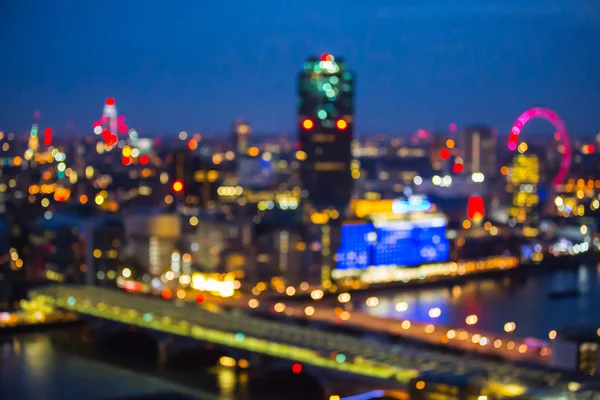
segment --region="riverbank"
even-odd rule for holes
[[[521,263],[513,268],[500,268],[475,271],[463,274],[433,275],[418,279],[411,279],[407,281],[394,281],[356,285],[350,284],[346,285],[340,284],[329,288],[322,288],[322,298],[337,296],[344,292],[360,294],[374,294],[395,289],[423,289],[439,287],[450,287],[472,281],[503,278],[507,277],[512,279],[516,277],[541,274],[564,269],[571,269],[586,263],[597,263],[600,259],[599,253],[588,252],[578,255],[547,258],[538,263]],[[275,300],[280,299],[299,301],[310,300],[313,295],[312,291],[296,291],[293,297],[288,296],[284,293],[272,292],[263,292],[261,296],[267,296]]]

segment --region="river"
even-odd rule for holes
[[[467,327],[465,320],[467,316],[474,314],[479,318],[475,326],[490,332],[503,332],[505,323],[513,322],[517,325],[513,335],[521,337],[547,338],[550,330],[558,330],[573,324],[582,324],[600,327],[600,286],[600,267],[581,265],[572,269],[555,271],[544,274],[529,274],[508,278],[475,280],[454,286],[421,288],[404,290],[400,289],[378,292],[376,296],[379,301],[375,307],[366,306],[366,299],[374,294],[354,295],[352,299],[354,308],[373,315],[459,327]],[[551,292],[578,290],[580,295],[557,298],[549,298]],[[430,310],[438,307],[441,314],[434,319],[429,316]]]
[[[3,337],[0,341],[0,399],[37,400],[100,400],[118,398],[124,398],[161,393],[178,393],[191,398],[229,400],[246,398],[234,372],[224,368],[208,371],[191,371],[187,373],[167,371],[162,371],[150,366],[132,365],[136,362],[125,363],[115,359],[109,361],[77,345],[67,348],[56,344],[55,338],[59,335],[71,335],[72,331],[61,330],[48,333],[21,334],[9,337]]]

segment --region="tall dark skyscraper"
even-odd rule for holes
[[[233,145],[235,150],[238,155],[246,155],[248,150],[249,144],[249,136],[252,130],[252,127],[241,119],[236,119],[233,125],[232,133]]]
[[[302,154],[299,160],[305,158],[302,163],[301,176],[304,188],[309,194],[309,199],[315,208],[320,209],[334,208],[340,210],[344,209],[350,201],[353,180],[350,172],[351,154],[351,144],[354,132],[354,105],[353,101],[354,87],[354,78],[352,73],[346,70],[345,61],[329,54],[325,54],[318,58],[310,58],[305,61],[303,70],[299,76],[298,131]]]

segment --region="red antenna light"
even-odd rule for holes
[[[331,62],[334,61],[334,57],[330,54],[323,54],[321,57],[321,61],[327,61]]]
[[[44,138],[44,144],[47,146],[51,145],[52,141],[52,138],[49,136],[48,136]]]
[[[45,135],[47,136],[51,136],[53,133],[53,129],[51,128],[46,128],[44,132]]]
[[[114,106],[115,102],[114,98],[113,97],[109,97],[108,99],[107,97],[106,104],[108,106]]]
[[[314,126],[314,125],[313,121],[309,119],[305,119],[304,121],[303,119],[302,125],[305,130],[309,130],[313,128]]]
[[[346,129],[348,125],[346,121],[342,119],[339,119],[336,123],[337,128],[340,130],[344,130]]]
[[[183,183],[180,181],[175,181],[172,186],[172,187],[174,191],[179,193],[180,192],[183,190]]]

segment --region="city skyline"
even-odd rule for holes
[[[422,128],[428,130],[445,130],[452,121],[461,127],[474,123],[486,123],[505,136],[520,113],[531,106],[546,106],[559,112],[574,137],[593,137],[600,128],[600,118],[592,111],[600,101],[600,79],[593,69],[600,63],[592,38],[599,29],[595,2],[532,2],[524,7],[515,2],[484,6],[465,1],[455,8],[392,4],[370,7],[346,1],[343,9],[319,10],[311,2],[292,5],[285,11],[269,1],[257,6],[240,5],[239,12],[230,14],[224,6],[183,5],[164,11],[150,5],[142,11],[129,4],[104,3],[71,5],[83,18],[65,19],[58,8],[32,0],[38,12],[33,14],[20,5],[6,6],[2,23],[6,32],[0,40],[5,59],[0,68],[0,85],[4,90],[0,103],[1,130],[25,132],[33,119],[34,110],[41,111],[41,125],[53,127],[58,134],[68,130],[81,134],[90,131],[106,97],[113,96],[132,127],[147,135],[185,131],[227,134],[233,120],[240,116],[253,125],[255,133],[293,133],[295,129],[296,75],[306,57],[329,53],[345,58],[349,69],[357,75],[356,121],[357,133],[408,134]],[[117,10],[112,24],[97,16]],[[551,131],[551,126],[542,122],[538,130]],[[177,25],[170,22],[170,14],[178,14]],[[74,128],[65,129],[68,121]]]

